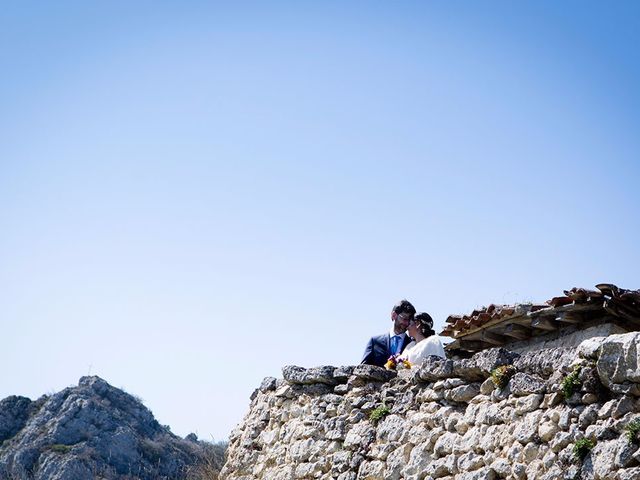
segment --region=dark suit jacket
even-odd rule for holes
[[[375,336],[370,339],[365,349],[361,364],[367,364],[379,366],[383,366],[391,355],[390,348],[390,336],[388,332],[384,334]],[[409,336],[405,332],[401,352],[403,351],[406,346],[411,340]]]

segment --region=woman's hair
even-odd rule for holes
[[[433,319],[428,313],[424,312],[419,312],[421,313],[416,313],[414,317],[414,321],[416,325],[422,334],[426,337],[430,336],[435,335],[435,331],[433,329]]]

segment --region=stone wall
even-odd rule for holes
[[[583,341],[590,338],[599,336],[603,337],[615,334],[620,334],[627,333],[629,330],[612,323],[607,322],[594,325],[587,328],[582,328],[576,325],[567,327],[561,330],[538,336],[522,341],[515,341],[504,347],[514,352],[523,353],[535,350],[562,347],[566,348],[571,347],[575,348]]]
[[[372,366],[302,368],[285,366],[282,379],[267,378],[252,396],[249,414],[231,434],[227,460],[220,477],[227,480],[360,479],[559,479],[640,479],[640,449],[626,434],[637,418],[640,427],[640,353],[637,349],[640,332],[587,339],[577,347],[541,349],[520,354],[500,349],[485,350],[466,360],[444,360],[434,357],[420,368],[392,372]],[[501,365],[509,365],[503,388],[497,387],[491,373]]]

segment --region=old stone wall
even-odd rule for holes
[[[541,349],[520,354],[502,349],[485,350],[466,360],[444,360],[434,357],[422,367],[392,372],[372,366],[302,368],[285,366],[282,379],[267,378],[252,396],[249,414],[231,435],[228,456],[220,478],[229,480],[358,479],[576,479],[640,479],[640,454],[634,428],[640,429],[640,353],[637,348],[640,332],[587,339],[577,347]]]

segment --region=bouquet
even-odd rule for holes
[[[407,359],[402,357],[399,355],[391,355],[385,364],[385,368],[389,370],[394,370],[406,368],[406,369],[410,369],[412,365]]]

